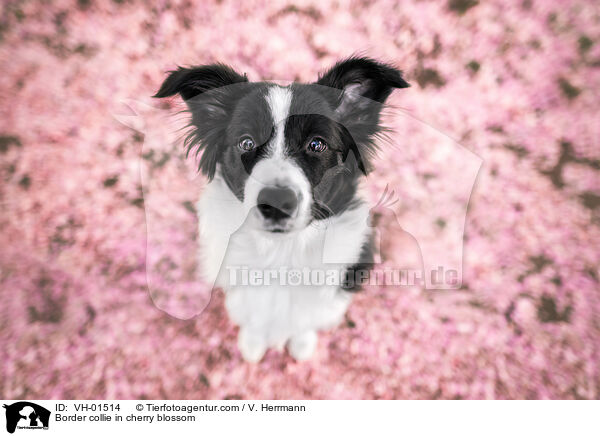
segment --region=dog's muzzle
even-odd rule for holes
[[[259,193],[257,199],[257,208],[264,219],[273,224],[279,224],[290,218],[294,217],[298,209],[299,201],[298,195],[292,189],[285,187],[264,187]]]

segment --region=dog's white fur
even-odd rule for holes
[[[252,286],[230,281],[230,273],[239,267],[262,271],[283,268],[299,270],[304,269],[328,271],[353,265],[358,262],[361,250],[369,235],[368,217],[369,211],[366,203],[323,221],[309,223],[311,206],[310,185],[303,172],[283,152],[283,126],[289,110],[291,97],[286,88],[276,86],[267,96],[276,129],[269,157],[258,162],[246,182],[243,202],[234,196],[223,179],[218,168],[215,178],[207,185],[198,204],[199,223],[202,257],[201,262],[205,280],[224,290],[228,315],[240,328],[237,345],[246,361],[257,362],[269,347],[281,348],[285,345],[296,360],[311,358],[317,342],[317,331],[334,327],[340,322],[352,298],[351,294],[340,289],[338,285],[283,285],[277,280],[268,285]],[[258,193],[264,186],[276,184],[289,186],[299,194],[300,203],[291,231],[284,233],[269,233],[260,227],[260,216],[255,207]]]

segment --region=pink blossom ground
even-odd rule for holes
[[[600,121],[600,7],[591,1],[337,1],[210,1],[112,2],[59,0],[54,3],[3,1],[0,25],[0,398],[295,398],[600,398]],[[117,114],[126,115],[123,100],[147,101],[174,65],[227,62],[253,79],[311,80],[337,60],[356,52],[397,64],[413,87],[394,94],[391,101],[404,116],[391,120],[396,132],[367,182],[375,203],[386,183],[394,186],[399,202],[380,218],[383,262],[397,266],[406,260],[409,242],[397,223],[414,235],[429,256],[443,258],[457,247],[452,238],[462,223],[452,212],[464,208],[469,194],[454,187],[472,183],[473,167],[465,170],[454,156],[478,155],[483,162],[474,187],[465,224],[462,287],[451,292],[372,285],[356,297],[343,326],[322,335],[315,359],[297,364],[288,355],[271,350],[260,364],[244,364],[236,347],[236,328],[228,321],[219,290],[202,313],[209,292],[206,283],[193,287],[195,234],[193,204],[202,181],[190,177],[174,149],[162,148],[172,129],[150,113],[124,126]],[[450,155],[435,144],[445,134],[462,144]],[[152,103],[156,113],[172,113],[181,103],[176,100]]]

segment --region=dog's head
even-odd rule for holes
[[[185,101],[192,115],[192,131],[186,142],[189,151],[202,151],[199,168],[208,178],[221,177],[250,214],[254,214],[264,231],[279,233],[302,229],[315,220],[321,220],[342,212],[354,204],[359,176],[369,171],[371,157],[375,150],[374,137],[380,130],[380,114],[383,104],[394,88],[409,87],[396,68],[365,58],[350,58],[337,64],[313,84],[293,84],[285,87],[265,82],[249,83],[246,77],[221,64],[179,69],[170,73],[155,96],[161,98],[179,94]]]

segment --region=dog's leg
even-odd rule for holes
[[[260,335],[256,334],[245,328],[240,328],[238,335],[238,347],[244,359],[245,360],[251,363],[255,363],[260,361],[264,355],[267,349],[266,341]]]
[[[311,358],[315,350],[317,344],[318,338],[316,331],[310,330],[300,334],[296,335],[290,338],[287,347],[291,356],[298,361],[302,361]]]

